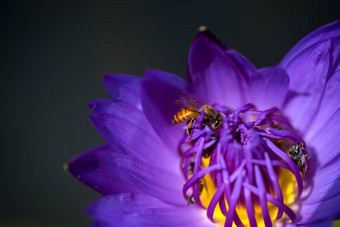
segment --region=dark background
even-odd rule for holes
[[[141,76],[147,66],[175,73],[181,76],[185,75],[188,51],[197,29],[201,25],[206,25],[224,41],[231,49],[235,49],[242,53],[258,67],[277,64],[287,51],[300,39],[315,29],[340,17],[340,5],[333,1],[244,1],[99,1],[42,1],[1,1],[0,9],[1,25],[0,86],[1,102],[0,211],[0,226],[89,226],[90,220],[84,217],[81,211],[99,195],[65,174],[62,168],[64,162],[90,148],[104,142],[92,127],[87,118],[90,111],[86,105],[92,99],[108,97],[102,83],[102,76],[106,73],[123,73]]]

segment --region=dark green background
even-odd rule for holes
[[[107,96],[102,83],[102,76],[106,73],[122,73],[142,75],[146,66],[169,71],[184,77],[186,69],[188,51],[197,29],[201,25],[206,25],[224,41],[230,48],[240,51],[258,67],[276,64],[293,45],[309,32],[340,17],[340,5],[333,1],[244,1],[56,1],[41,1],[1,1],[0,11],[1,23],[1,58],[0,62],[1,82],[1,145],[0,226],[86,226],[91,222],[82,215],[82,210],[99,195],[79,183],[64,173],[62,169],[63,163],[80,153],[104,142],[88,122],[87,116],[90,112],[86,105],[90,100]]]

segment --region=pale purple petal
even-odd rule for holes
[[[236,51],[234,50],[226,50],[226,53],[234,63],[237,68],[241,74],[242,74],[244,79],[249,82],[250,76],[257,71],[256,67],[242,55]]]
[[[132,104],[121,101],[114,101],[109,99],[93,100],[89,105],[89,106],[93,108],[94,115],[90,116],[95,126],[100,133],[116,150],[120,150],[134,157],[136,157],[151,163],[156,166],[169,169],[169,171],[173,171],[171,168],[178,163],[179,158],[170,150],[166,148],[166,147],[159,137],[154,131],[148,120],[146,118],[143,112]]]
[[[333,58],[333,64],[337,61],[339,54],[340,28],[340,20],[338,20],[319,28],[311,33],[305,37],[291,49],[281,62],[280,65],[285,68],[298,58],[299,58],[300,54],[301,56],[305,50],[306,49],[320,42],[322,42],[326,40],[331,40],[336,43],[335,44],[333,51],[332,50],[333,54],[332,60]]]
[[[196,207],[192,206],[173,206],[165,203],[153,197],[140,193],[125,193],[123,194],[113,195],[104,197],[94,202],[88,209],[88,214],[102,224],[97,226],[113,226],[212,226],[214,225],[205,219],[204,212]]]
[[[122,177],[135,185],[141,190],[163,201],[173,204],[180,205],[184,205],[188,203],[183,197],[181,192],[181,188],[184,183],[184,177],[179,174],[179,165],[175,165],[172,167],[173,171],[171,172],[160,169],[141,160],[134,158],[122,153],[117,153],[114,160],[115,164],[119,167],[122,172]]]
[[[151,131],[153,130],[149,122],[145,116],[142,110],[137,107],[133,104],[123,101],[119,100],[105,99],[97,99],[99,100],[94,100],[89,103],[89,107],[93,109],[93,113],[98,114],[105,114],[114,115],[127,120],[128,121],[136,125],[143,125],[145,129],[145,130],[149,130]],[[122,124],[118,124],[123,128],[124,128]]]
[[[299,224],[308,224],[311,226],[310,222],[311,223],[316,222],[324,220],[328,220],[328,221],[340,219],[340,211],[339,207],[340,199],[340,194],[337,195],[321,202],[317,203],[302,205],[300,210],[299,211],[300,214],[302,219],[299,222]],[[339,185],[334,185],[334,187],[339,187]]]
[[[305,185],[306,187],[302,196],[302,200],[299,202],[303,205],[307,205],[310,204],[319,203],[325,200],[327,200],[335,196],[340,193],[340,160],[338,156],[322,168],[317,167],[316,171],[313,171],[314,176],[308,172],[305,179],[306,179]]]
[[[121,100],[125,102],[127,102],[136,106],[137,106],[140,110],[141,106],[140,100],[141,90],[140,86],[141,78],[134,76],[123,74],[109,74],[104,76],[104,84],[107,91],[113,99],[117,100]]]
[[[95,113],[90,116],[92,122],[101,135],[114,149],[125,153],[151,164],[156,167],[172,172],[179,173],[173,166],[178,165],[179,158],[165,146],[156,133],[144,121],[134,122],[136,119],[131,120],[117,115],[102,113]],[[136,111],[135,116],[138,120],[138,115]]]
[[[123,214],[127,214],[133,212],[135,212],[141,209],[160,208],[171,207],[171,205],[164,202],[156,198],[144,193],[130,193],[126,192],[124,193],[108,196],[103,197],[97,200],[90,205],[87,210],[87,214],[94,218],[98,221],[109,223],[117,223],[122,222],[124,218]]]
[[[179,94],[187,92],[182,90],[177,87],[159,81],[143,80],[142,85],[142,105],[144,113],[147,119],[148,119],[154,130],[169,148],[171,150],[176,153],[177,148],[178,144],[184,133],[181,127],[172,124],[172,119],[175,114],[182,108],[175,104],[175,100],[180,98]]]
[[[256,104],[257,108],[262,110],[267,109],[274,107],[281,108],[286,97],[288,91],[289,83],[289,78],[285,71],[279,68],[271,67],[272,68],[263,68],[259,70],[255,73],[252,76],[250,84],[249,97],[250,102]]]
[[[315,45],[306,50],[300,55],[289,65],[285,68],[290,78],[290,89],[292,93],[294,93],[288,102],[286,108],[285,113],[290,119],[292,124],[301,132],[306,133],[308,130],[318,110],[320,100],[322,97],[327,80],[329,76],[329,71],[331,57],[330,53],[331,43],[330,41],[325,41]]]
[[[320,109],[322,115],[328,115],[332,114],[328,107],[325,114],[320,107],[323,97],[327,92],[330,83],[337,81],[333,77],[339,69],[340,57],[340,19],[320,28],[308,35],[297,44],[292,49],[278,65],[286,70],[290,78],[291,85],[290,87],[291,91],[287,101],[287,115],[291,118],[292,122],[301,132],[306,133],[310,130],[313,130],[313,126],[319,123],[312,124]],[[320,116],[321,119],[326,116]]]
[[[301,227],[329,227],[333,226],[331,221],[326,219],[325,220],[313,222],[314,223],[297,224],[299,225],[293,224],[288,224],[284,226],[286,227],[298,227],[296,226]]]
[[[157,81],[162,82],[166,84],[172,85],[180,90],[185,91],[191,90],[191,85],[187,83],[184,79],[174,74],[167,72],[159,70],[151,69],[150,68],[146,70],[144,74],[144,79],[149,80]]]
[[[338,70],[328,81],[324,91],[317,115],[316,116],[313,120],[312,127],[311,125],[310,130],[306,136],[307,140],[311,138],[320,131],[325,124],[328,120],[340,106],[340,70]]]
[[[231,107],[237,107],[243,104],[246,98],[246,82],[242,75],[238,70],[236,66],[224,49],[213,39],[208,35],[207,31],[203,32],[200,32],[193,43],[189,53],[189,59],[188,68],[189,66],[190,80],[195,89],[194,91],[197,97],[200,97],[202,102],[209,104],[218,103],[222,105],[227,105]]]
[[[339,137],[340,133],[340,108],[338,108],[333,114],[313,137],[307,140],[308,145],[309,144],[310,148],[314,150],[316,157],[312,157],[317,159],[320,167],[326,166],[329,162],[335,158],[339,158],[340,150],[340,141]]]
[[[80,181],[102,194],[105,195],[116,193],[127,192],[136,192],[140,191],[132,184],[122,177],[122,170],[117,167],[114,162],[114,152],[112,148],[108,145],[101,145],[83,153],[67,163],[67,171]]]

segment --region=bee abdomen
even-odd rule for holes
[[[186,108],[185,108],[181,110],[175,115],[174,116],[172,120],[172,123],[175,124],[179,124],[194,117],[198,117],[199,115],[199,113],[193,111]]]

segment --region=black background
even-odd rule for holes
[[[188,50],[199,26],[206,25],[224,41],[230,49],[235,49],[242,53],[258,67],[277,64],[287,51],[300,39],[317,28],[339,18],[340,14],[340,5],[335,1],[244,1],[65,1],[1,1],[0,11],[1,23],[1,68],[1,141],[0,172],[1,176],[0,195],[0,226],[87,226],[91,221],[82,215],[83,208],[99,195],[65,174],[62,169],[63,163],[87,149],[104,142],[92,127],[87,118],[90,111],[86,105],[92,99],[108,97],[102,83],[102,76],[106,73],[123,73],[141,76],[146,66],[175,73],[181,76],[185,75]]]

